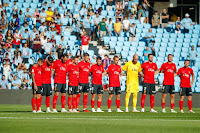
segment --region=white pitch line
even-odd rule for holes
[[[56,120],[108,120],[106,121],[111,120],[115,121],[120,120],[120,121],[123,120],[125,121],[130,120],[134,120],[132,119],[110,119],[94,118],[58,118],[54,117],[50,118],[49,117],[45,117],[41,118],[43,117],[38,118],[34,117],[29,118],[25,117],[0,117],[0,119],[18,119],[22,120],[20,119],[27,120],[51,120],[49,119]],[[200,120],[172,120],[156,119],[138,119],[136,120],[147,121],[186,121],[195,122],[199,122]]]

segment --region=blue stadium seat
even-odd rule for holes
[[[194,72],[198,72],[199,70],[200,69],[196,66],[192,66],[192,68]]]
[[[107,11],[106,10],[102,10],[101,13],[101,15],[106,16],[107,16]]]
[[[144,26],[144,28],[148,29],[152,27],[151,26],[149,23],[145,23]]]
[[[161,28],[157,28],[157,33],[163,33],[163,29]]]
[[[33,0],[34,3],[39,3],[39,0]],[[56,1],[60,1],[58,0],[55,1],[56,4]]]
[[[75,42],[71,40],[69,42],[68,40],[68,45],[73,46],[74,46]]]
[[[22,7],[22,3],[18,2],[16,4],[18,8],[21,8]]]
[[[154,33],[156,33],[156,29],[154,28],[152,28],[152,33],[156,34]]]
[[[183,43],[183,38],[177,38],[177,42],[179,43]]]
[[[23,6],[25,8],[26,8],[30,7],[30,3],[25,3],[24,1]]]
[[[133,57],[133,56],[135,53],[136,52],[130,51],[128,53],[129,56]]]
[[[142,29],[136,28],[136,33],[142,33]]]
[[[138,24],[137,23],[136,28],[140,29],[143,29],[143,24]],[[137,30],[138,29],[136,29],[136,30]]]
[[[179,60],[179,58],[177,57],[173,57],[173,62],[178,62]]]
[[[184,52],[183,52],[181,52],[181,56],[185,58],[186,60],[188,53]]]
[[[158,60],[160,61],[164,61],[165,53],[166,52],[159,52],[158,55],[160,57],[164,59],[162,60]],[[157,56],[157,58],[158,58],[158,57]],[[160,58],[159,57],[159,59],[160,59]]]
[[[164,60],[164,56],[158,55],[161,57],[157,57],[157,61],[163,62]],[[160,51],[159,54],[161,53]]]
[[[83,0],[83,4],[84,2],[87,6],[89,4],[89,0]]]
[[[121,53],[122,47],[120,46],[116,46],[115,48],[116,54],[120,54],[120,51]]]
[[[135,42],[139,42],[140,38],[135,37]]]
[[[191,39],[189,38],[191,38],[191,34],[187,33],[185,34],[185,38]]]
[[[114,16],[114,11],[108,11],[108,15],[110,16]]]
[[[141,41],[140,41],[138,46],[145,47],[145,42]]]
[[[179,35],[178,33],[178,38],[184,38],[184,34],[180,33]]]
[[[156,36],[155,41],[156,43],[160,43],[161,42],[161,38],[157,38]]]
[[[168,45],[170,47],[175,47],[175,43],[173,43],[169,42]]]
[[[179,86],[175,86],[175,92],[179,92],[180,91],[180,87]]]
[[[182,47],[182,52],[188,52],[188,48]]]
[[[110,40],[116,42],[117,42],[117,37],[112,36],[111,38],[110,36]]]
[[[110,49],[114,49],[116,45],[116,42],[110,41],[109,43]]]
[[[193,31],[194,34],[199,34],[199,30],[195,29]]]
[[[158,51],[162,52],[166,52],[166,47],[160,47],[160,50]]]
[[[154,43],[154,47],[160,47],[160,43]]]
[[[118,41],[124,42],[124,37],[118,37]]]
[[[104,44],[108,44],[110,40],[110,37],[108,36],[104,36],[103,38]]]
[[[164,33],[163,36],[165,38],[169,38],[170,36],[170,34],[168,33]]]
[[[127,54],[129,50],[129,46],[123,46],[123,51],[127,51]]]
[[[188,38],[184,38],[184,42],[189,43],[190,43],[190,39]]]
[[[162,38],[163,34],[159,33],[156,33],[156,37],[161,38]]]
[[[137,48],[138,47],[131,46],[130,49],[130,51],[136,52]]]
[[[200,24],[196,24],[195,26],[194,24],[194,28],[197,30],[200,30]]]
[[[67,18],[62,18],[63,26],[67,26],[69,19]]]
[[[160,85],[163,84],[164,77],[163,76],[159,76],[158,79]]]
[[[183,47],[189,48],[190,47],[190,43],[186,42],[188,43],[183,43],[183,44],[182,48]]]
[[[77,41],[77,37],[75,35],[71,35],[70,38],[71,41]]]
[[[127,42],[124,42],[124,46],[130,46],[131,45],[129,41],[125,41]]]
[[[117,41],[117,46],[121,46],[122,47],[123,46],[123,42],[119,41]]]
[[[139,51],[137,51],[136,54],[138,54],[139,57],[142,57],[143,56],[143,52]]]
[[[167,47],[167,43],[165,42],[161,42],[161,45],[159,46],[163,47]]]
[[[145,47],[139,46],[138,45],[138,49],[137,47],[138,51],[139,51],[143,52]]]
[[[69,0],[69,4],[74,4],[75,2],[75,0]]]
[[[128,52],[126,51],[121,51],[121,53],[122,59],[126,59],[128,55]]]
[[[149,30],[150,29],[145,29],[145,27],[142,31],[143,33],[147,33]]]
[[[127,61],[132,61],[133,57],[132,56],[128,56],[127,59]]]
[[[174,50],[176,52],[181,52],[181,47],[175,47]]]
[[[191,41],[193,43],[197,43],[198,41],[198,39],[196,38],[192,38]]]
[[[167,47],[167,51],[169,52],[173,52],[174,48],[175,47]]]
[[[168,42],[168,38],[162,38],[162,42],[166,42],[167,43]]]
[[[24,0],[28,3],[31,3],[33,1],[31,0]]]
[[[170,37],[169,42],[175,43],[176,42],[176,38],[171,38]]]
[[[177,34],[173,33],[171,33],[170,36],[172,38],[176,38],[177,36]]]
[[[137,47],[138,46],[138,42],[131,42],[131,46],[133,46]]]

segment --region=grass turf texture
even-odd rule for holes
[[[62,132],[73,133],[88,133],[92,132],[97,133],[135,133],[171,133],[177,132],[184,133],[195,133],[200,132],[200,109],[196,108],[192,109],[197,113],[193,114],[188,113],[188,108],[184,108],[185,114],[178,113],[176,114],[170,113],[170,108],[166,108],[168,113],[163,114],[160,107],[154,108],[160,112],[158,113],[149,113],[149,107],[145,107],[148,112],[142,113],[131,113],[133,112],[125,113],[116,113],[115,111],[116,109],[114,105],[112,108],[113,112],[111,113],[106,112],[102,113],[86,113],[82,112],[78,113],[39,113],[33,114],[31,111],[31,105],[0,105],[0,133],[58,133]],[[107,111],[107,107],[103,105],[102,109]],[[176,111],[179,111],[179,108],[175,108]],[[44,104],[41,109],[45,109]],[[128,111],[132,111],[131,106]],[[57,106],[59,112],[60,106]],[[122,107],[122,111],[126,108]]]

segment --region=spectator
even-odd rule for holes
[[[87,11],[85,3],[82,3],[81,10],[80,11],[80,15],[82,16],[85,15],[83,16],[87,15]]]
[[[25,32],[22,33],[22,43],[26,43],[29,44],[29,36],[28,29],[25,29]]]
[[[64,50],[64,49],[61,44],[58,46],[57,52],[56,50],[57,55],[57,59],[58,57],[60,59],[63,54]]]
[[[3,66],[3,74],[5,75],[5,79],[9,79],[7,78],[10,76],[11,72],[11,67],[9,61],[8,62],[7,60]]]
[[[52,11],[55,10],[57,10],[56,6],[57,8],[57,5],[56,5],[54,0],[51,0],[51,4],[50,2],[48,6],[51,7]]]
[[[42,53],[41,55],[39,48],[37,51],[33,53],[32,58],[32,59],[35,65],[36,62],[37,64],[37,60],[40,58],[42,58]]]
[[[5,36],[6,40],[7,40],[11,43],[13,43],[13,36],[11,32],[11,30],[8,30]]]
[[[144,57],[144,62],[148,61],[148,54],[152,54],[152,52],[149,48],[149,46],[146,46],[146,48],[143,53]]]
[[[3,64],[3,59],[5,51],[3,49],[4,46],[4,48],[6,47],[3,45],[3,48],[1,44],[0,46],[0,66],[2,62]]]
[[[46,1],[45,1],[42,7],[42,9],[47,10],[48,10],[48,6]]]
[[[0,30],[4,30],[3,31],[7,28],[7,22],[5,18],[5,15],[2,15],[0,21]]]
[[[118,36],[119,36],[122,29],[121,21],[120,23],[118,18],[117,20],[116,18],[116,24],[115,22],[114,27],[115,35]]]
[[[42,12],[40,14],[41,23],[44,23],[45,22],[47,17],[47,13],[45,12],[45,8],[42,8]]]
[[[102,9],[103,11],[102,7],[99,7],[96,11],[95,13],[98,14],[102,15],[101,14]]]
[[[14,61],[14,66],[17,67],[20,63],[21,65],[23,60],[22,55],[20,50],[16,56],[15,54]]]
[[[99,44],[101,44],[101,38],[105,36],[106,35],[106,31],[109,33],[108,29],[105,22],[105,21],[104,17],[100,23],[99,22],[98,31],[100,36],[99,39]]]
[[[36,18],[37,14],[39,17],[40,14],[37,8],[36,7],[34,14],[33,12],[33,17]]]
[[[79,11],[80,13],[79,6],[77,0],[76,0],[74,5],[73,12],[73,18],[78,19],[79,17]]]
[[[57,8],[59,14],[63,17],[64,15],[65,8],[63,4],[62,3],[61,1],[59,5]]]
[[[126,33],[125,36],[126,38],[127,34],[128,30],[129,32],[130,22],[126,16],[125,19],[123,21],[124,32]]]
[[[86,31],[84,31],[84,33],[82,37],[82,47],[83,51],[88,51],[89,46],[89,42],[90,40],[88,36],[86,35]]]
[[[57,8],[55,8],[54,11],[53,15],[56,16],[59,14],[57,10]]]
[[[60,40],[58,45],[62,45],[62,49],[63,47],[65,50],[67,43],[64,38],[64,36],[61,36],[61,42]]]
[[[140,23],[144,24],[145,22],[145,12],[142,6],[140,4],[138,7],[138,20],[140,20]]]
[[[196,60],[197,55],[198,57],[197,52],[194,48],[194,46],[191,46],[191,50],[189,51],[189,55],[188,56],[190,60],[190,64],[191,68],[193,66],[195,66]]]
[[[22,47],[22,52],[23,62],[28,63],[29,55],[30,55],[29,50],[28,46],[27,48],[27,43],[25,43],[23,49]],[[31,52],[31,54],[32,54],[32,53]]]
[[[28,22],[30,22],[32,17],[32,13],[28,11],[30,10],[29,9],[28,7],[26,13],[25,11],[25,16],[26,20],[29,24],[30,26],[30,23]]]
[[[82,58],[84,53],[82,49],[82,45],[80,45],[78,50],[76,52],[76,56],[80,56],[82,60]]]
[[[13,9],[13,14],[17,14],[18,10],[17,4],[15,0],[14,2]]]
[[[59,13],[57,16],[57,25],[61,26],[59,27],[63,26],[63,22],[61,18],[61,15]]]
[[[146,39],[145,42],[146,42],[146,46],[149,46],[149,42],[150,43],[155,40],[153,39],[155,38],[153,33],[152,32],[152,27],[151,29],[150,27],[149,32],[147,32],[144,38]]]
[[[90,37],[91,35],[91,23],[90,14],[89,16],[88,14],[86,19],[84,19],[83,24],[84,27],[87,35]]]
[[[67,10],[67,11],[64,16],[66,18],[72,18],[72,13],[71,15],[70,10]],[[68,22],[68,24],[69,24],[69,23]]]
[[[152,28],[159,28],[160,26],[160,17],[157,11],[155,11],[154,15],[152,17]]]
[[[169,15],[170,14],[168,14],[166,9],[163,9],[162,18],[162,27],[163,29],[167,27],[168,27]]]
[[[177,34],[181,33],[181,28],[180,30],[182,23],[181,25],[180,17],[178,15],[177,20],[175,23],[176,28],[175,29],[175,33]]]
[[[150,5],[148,1],[146,0],[144,0],[142,3],[143,8],[145,12],[145,22],[148,23],[149,23],[149,9]]]
[[[105,70],[107,70],[108,67],[111,63],[111,61],[108,57],[108,55],[105,55],[103,60],[102,61],[104,69]]]
[[[113,25],[112,20],[110,17],[109,20],[107,24],[106,23],[107,27],[109,36],[112,36],[113,29]]]
[[[195,24],[193,22],[192,24],[192,19],[188,17],[190,16],[187,12],[185,15],[185,18],[182,19],[181,22],[184,28],[184,33],[189,33],[189,29],[192,27],[190,26]]]
[[[27,74],[27,69],[23,69],[23,72],[20,76],[21,82],[23,82],[28,83],[30,79],[30,77],[28,73]]]
[[[25,16],[23,12],[22,11],[21,9],[19,12],[18,19],[19,17],[19,24],[22,25],[24,24],[25,20],[24,21]]]
[[[44,32],[47,27],[46,26],[46,22],[43,22],[41,26],[39,27],[38,31],[43,32]]]
[[[21,65],[20,63],[16,69],[16,74],[17,72],[19,76],[22,74],[24,69],[28,69],[27,68],[25,64],[25,62],[22,62]]]
[[[17,56],[19,51],[20,51],[20,47],[18,45],[17,47],[14,51],[14,56]]]
[[[129,8],[128,10],[129,4],[129,0],[123,0],[123,5],[124,13],[125,15],[129,14]]]
[[[7,51],[4,55],[4,57],[6,57],[6,53],[8,53],[8,57],[11,63],[13,62],[14,54],[11,50],[10,46],[8,49],[7,47]]]
[[[19,29],[16,29],[14,34],[13,37],[14,37],[13,44],[13,48],[17,48],[15,47],[20,46],[21,41],[22,37],[18,30]]]
[[[51,9],[51,7],[48,7],[48,11],[46,11],[47,17],[46,16],[47,26],[49,26],[49,22],[50,23],[52,18],[54,15],[54,14]]]
[[[34,24],[34,25],[38,30],[41,24],[41,21],[38,14],[37,16],[36,14],[36,18],[34,19],[36,19],[33,24]]]
[[[21,84],[20,89],[24,90],[28,90],[28,82],[27,84],[25,79],[23,79],[22,81],[21,79]]]
[[[7,61],[10,65],[11,62],[9,58],[9,54],[8,53],[4,53],[4,59],[2,61],[3,64],[6,64]]]
[[[4,38],[2,34],[2,31],[0,29],[0,45],[3,45],[4,44],[3,39],[4,41]]]
[[[98,31],[99,22],[101,21],[99,17],[99,14],[96,14],[96,18],[94,18],[94,27],[93,40],[95,40],[96,34]]]
[[[92,4],[90,4],[88,9],[88,13],[87,14],[91,16],[94,15],[94,11],[92,7]]]
[[[92,65],[95,64],[96,64],[96,55],[93,55],[90,62]]]
[[[41,41],[38,34],[36,34],[36,36],[34,40],[33,41],[33,50],[34,52],[38,50],[40,50],[42,43],[41,45]]]
[[[51,40],[48,42],[51,43],[52,47],[52,51],[50,52],[56,52],[56,48],[57,44],[56,46],[56,40],[54,39],[54,35],[52,35]]]
[[[12,84],[12,88],[10,89],[15,90],[16,90],[20,88],[21,84],[21,80],[17,78],[17,75],[14,75],[13,79],[11,83]]]
[[[24,26],[21,27],[20,30],[21,35],[24,31],[25,33],[25,29],[29,29],[27,30],[30,31],[30,29],[27,23],[24,23]]]
[[[136,3],[132,3],[131,8],[131,10],[132,14],[136,14],[137,12],[137,7]],[[130,1],[129,2],[130,4]]]
[[[52,53],[52,43],[51,43],[49,38],[48,38],[46,43],[44,43],[43,47],[44,45],[44,50],[45,56],[49,55],[50,53],[51,51]]]
[[[2,79],[0,81],[0,89],[8,89],[8,81],[5,77],[5,75],[2,75]]]
[[[37,27],[34,27],[32,32],[30,34],[30,41],[32,41],[36,38],[36,34],[40,35],[39,34],[39,33],[36,28]]]
[[[99,49],[98,53],[101,58],[104,59],[104,56],[107,55],[108,55],[108,53],[105,46],[103,45],[101,49]]]
[[[115,4],[116,13],[120,12],[121,14],[123,11],[123,6],[121,2],[119,1],[117,1],[116,6]]]
[[[107,0],[107,4],[106,9],[108,11],[112,11],[113,0]]]
[[[129,34],[130,34],[129,40],[130,42],[135,41],[136,29],[136,27],[134,23],[133,23],[130,28]]]
[[[3,41],[3,45],[4,45],[6,49],[10,47],[12,47],[12,45],[8,40],[8,38],[5,43]]]
[[[72,35],[75,35],[76,36],[79,41],[80,39],[80,32],[79,34],[80,30],[79,25],[76,20],[77,19],[73,18],[72,23]]]

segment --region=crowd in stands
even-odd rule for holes
[[[151,23],[149,30],[141,40],[145,42],[144,61],[148,60],[146,56],[150,53],[156,54],[154,49],[155,37],[151,28],[161,28],[168,30],[170,18],[166,9],[163,9],[163,13],[160,14],[155,10],[153,17],[149,19],[149,11],[151,6],[147,0],[144,0],[139,6],[137,0],[89,0],[32,0],[9,0],[4,0],[4,6],[0,4],[0,55],[1,67],[0,71],[1,73],[0,88],[3,89],[9,88],[10,89],[27,89],[31,87],[30,68],[32,64],[36,63],[39,58],[43,58],[44,59],[49,56],[52,56],[54,60],[59,59],[60,55],[66,52],[70,57],[75,55],[80,56],[80,60],[81,60],[83,53],[88,51],[89,40],[98,41],[99,44],[103,44],[102,40],[104,36],[114,36],[118,37],[120,36],[128,38],[129,41],[135,41],[136,31],[137,24]],[[175,24],[174,31],[176,34],[183,33],[188,33],[191,26],[195,24],[189,17],[189,14],[185,14],[185,18],[181,20],[178,16]],[[104,66],[105,70],[111,62],[108,56],[108,52],[105,46],[102,46],[102,49],[99,49],[98,55],[102,57]],[[195,58],[197,55],[197,51],[192,47],[187,56],[192,60],[192,65],[195,65]],[[91,55],[91,64],[95,63],[96,55]]]

